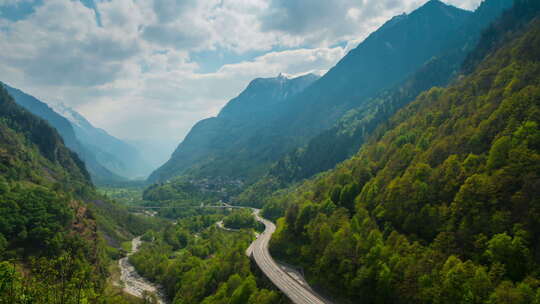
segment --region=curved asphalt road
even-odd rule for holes
[[[273,223],[259,216],[260,209],[253,209],[257,220],[265,225],[265,230],[250,246],[245,253],[253,258],[262,271],[273,283],[277,287],[286,295],[291,299],[293,303],[300,304],[328,304],[332,303],[322,298],[312,290],[305,287],[287,273],[274,261],[269,252],[268,248],[271,237],[277,227]]]

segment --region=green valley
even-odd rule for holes
[[[0,92],[0,304],[371,304],[540,304],[540,2],[536,0],[390,1],[279,1],[52,0],[48,1],[0,1]]]

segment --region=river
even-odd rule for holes
[[[119,260],[119,266],[121,271],[120,280],[123,287],[123,291],[136,297],[143,298],[145,292],[149,294],[155,294],[159,304],[166,304],[168,303],[165,296],[161,290],[162,287],[149,281],[144,278],[137,273],[134,267],[129,261],[129,256],[138,251],[142,242],[140,236],[132,239],[132,247],[131,252],[129,252],[127,256]]]

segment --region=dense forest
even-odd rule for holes
[[[246,208],[248,209],[238,209],[233,211],[228,215],[224,218],[223,223],[225,227],[234,229],[253,228],[257,228],[258,230],[262,230],[262,224],[257,222],[254,217],[252,209]]]
[[[288,303],[287,299],[280,293],[276,292],[262,275],[254,270],[249,258],[244,253],[253,239],[253,231],[249,229],[236,232],[225,231],[216,227],[216,222],[223,218],[223,215],[204,215],[186,218],[168,226],[160,232],[148,232],[143,238],[148,241],[139,252],[129,258],[141,274],[163,285],[167,295],[176,303],[194,304],[199,303],[209,304],[226,303],[236,304],[247,303],[253,304]]]
[[[64,146],[62,138],[49,124],[18,106],[4,88],[0,88],[0,303],[124,303],[123,297],[106,292],[109,264],[120,255],[118,250],[109,246],[119,243],[134,234],[142,233],[156,225],[133,215],[129,214],[126,209],[97,194],[84,165],[77,155]]]
[[[540,129],[540,20],[531,18],[538,14],[539,4],[535,1],[517,1],[516,6],[485,32],[477,49],[467,61],[476,67],[448,88],[433,88],[421,95],[376,132],[372,138],[355,156],[322,175],[281,196],[275,196],[265,210],[267,216],[276,218],[285,213],[278,221],[278,230],[271,243],[273,254],[304,267],[311,282],[346,302],[381,303],[540,303],[539,261],[540,213]]]

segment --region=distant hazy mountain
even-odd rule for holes
[[[77,139],[95,155],[99,163],[118,175],[130,178],[144,178],[149,174],[153,168],[143,158],[137,149],[131,145],[109,134],[104,130],[93,126],[87,119],[73,109],[62,105],[56,106],[54,110],[70,121],[74,129]]]
[[[237,120],[270,120],[282,109],[289,105],[281,103],[286,99],[295,96],[321,77],[314,74],[309,74],[294,78],[290,78],[282,74],[275,78],[260,78],[253,80],[243,92],[237,97],[228,102],[220,112],[218,118]]]
[[[73,126],[66,118],[56,112],[45,103],[32,96],[25,93],[19,90],[2,83],[9,94],[14,98],[15,102],[33,114],[45,120],[58,131],[67,147],[78,154],[81,159],[85,162],[87,168],[91,175],[94,182],[99,183],[125,180],[122,177],[114,173],[99,162],[94,152],[79,141],[77,137]]]
[[[285,103],[288,98],[295,96],[319,78],[316,74],[309,74],[292,79],[280,74],[277,78],[260,78],[253,80],[241,94],[227,103],[218,116],[200,121],[192,129],[173,154],[170,160],[157,170],[150,177],[150,181],[164,180],[184,172],[188,169],[193,169],[197,168],[210,171],[220,175],[234,175],[235,170],[258,170],[254,167],[246,167],[247,163],[241,163],[241,158],[232,157],[219,165],[210,167],[205,164],[228,152],[240,147],[250,146],[245,140],[255,136],[260,129],[266,126],[271,126],[281,112],[288,107]]]
[[[136,148],[142,156],[143,158],[149,165],[152,169],[158,168],[168,161],[179,144],[172,142],[168,140],[152,139],[145,139],[143,140],[125,140],[128,144]]]
[[[208,124],[218,124],[209,129],[221,129],[218,141],[208,141],[203,144],[212,146],[218,152],[201,162],[201,158],[185,158],[181,151],[192,149],[196,146],[191,142],[195,139],[188,136],[168,163],[152,174],[151,181],[166,179],[185,172],[186,168],[190,168],[189,173],[196,176],[241,178],[249,181],[259,176],[275,161],[287,152],[306,143],[311,138],[324,130],[333,126],[340,117],[349,110],[360,106],[381,91],[393,87],[417,70],[430,59],[444,51],[448,44],[448,37],[453,36],[471,17],[473,13],[436,1],[430,1],[414,12],[394,17],[371,35],[355,49],[350,52],[331,70],[304,90],[281,101],[272,113],[271,119],[250,126],[249,130],[240,125],[224,128],[215,120],[206,120],[197,124],[192,130],[201,132],[208,129]],[[232,136],[236,138],[233,144],[228,138]]]

